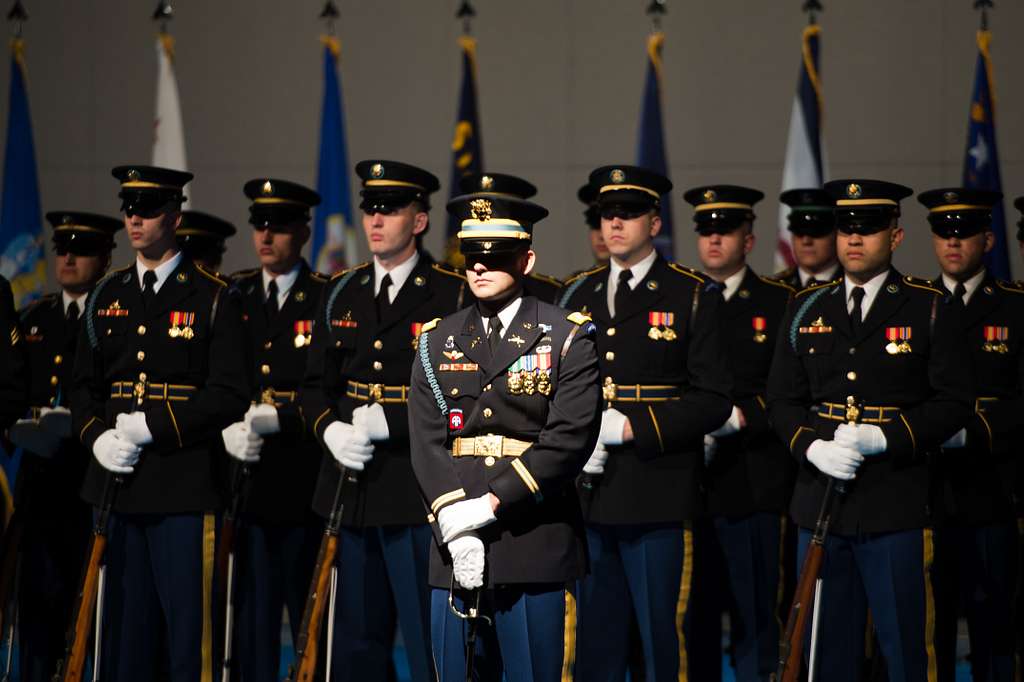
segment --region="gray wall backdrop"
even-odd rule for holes
[[[649,22],[642,11],[649,0],[476,0],[480,107],[487,168],[526,176],[541,188],[537,200],[552,211],[535,236],[542,271],[561,276],[590,262],[575,192],[592,167],[633,161]],[[240,187],[252,176],[271,175],[315,185],[321,91],[320,0],[177,0],[171,29],[177,40],[177,70],[196,208],[234,220],[242,232],[230,242],[224,271],[250,266],[254,259],[245,224],[248,208]],[[918,190],[959,183],[975,60],[977,17],[969,0],[825,0],[822,42],[826,140],[833,177],[870,176],[901,182]],[[666,33],[663,105],[674,195],[677,259],[692,264],[696,258],[683,189],[723,181],[761,188],[770,197],[758,207],[760,240],[751,263],[761,271],[770,271],[785,141],[799,62],[800,0],[671,0],[663,26]],[[25,0],[31,18],[25,29],[31,104],[44,210],[77,209],[117,213],[116,184],[108,173],[112,165],[150,160],[156,64],[152,0]],[[440,254],[458,79],[456,0],[341,0],[342,73],[351,163],[372,156],[404,160],[430,169],[443,179],[427,245]],[[992,16],[998,131],[1004,190],[1011,197],[1024,192],[1024,2],[1001,0]],[[908,238],[896,261],[903,270],[927,276],[935,271],[923,209],[913,200],[904,209]],[[4,127],[9,73],[0,68]],[[114,262],[129,258],[122,241]],[[1017,213],[1008,206],[1012,235]],[[1014,247],[1015,272],[1023,272]]]

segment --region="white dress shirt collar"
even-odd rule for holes
[[[78,317],[80,318],[84,312],[85,304],[87,300],[87,295],[83,295],[77,298],[69,295],[67,291],[62,289],[63,313],[66,317],[68,308],[71,302],[76,302],[79,308]]]
[[[500,333],[501,338],[505,338],[504,337],[522,304],[523,297],[520,295],[503,307],[497,314],[502,326]],[[489,318],[483,316],[483,323],[485,334],[489,333]]]
[[[963,297],[963,303],[967,305],[975,292],[980,286],[986,275],[986,269],[983,267],[979,272],[963,283],[965,288],[965,293]],[[942,279],[943,283],[949,292],[954,293],[958,282],[943,272]]]
[[[657,257],[657,252],[653,247],[651,253],[643,259],[629,268],[631,276],[627,283],[631,291],[647,276]],[[619,282],[619,275],[625,268],[616,263],[614,259],[611,259],[607,287],[607,306],[611,315],[615,316],[614,302]]]
[[[154,293],[157,293],[170,275],[178,266],[182,259],[182,252],[178,251],[172,258],[153,269],[157,278],[154,284]],[[140,259],[137,258],[136,264],[139,281],[140,289],[144,286],[143,278],[148,269],[143,264]]]
[[[745,266],[729,277],[727,277],[722,283],[724,287],[723,296],[726,301],[729,301],[738,290],[748,270],[749,269]]]
[[[275,276],[270,273],[264,268],[261,272],[263,284],[264,298],[265,300],[270,281],[275,281],[277,286],[277,296],[279,309],[283,306],[292,288],[297,280],[301,267],[301,261],[286,273]]]
[[[394,267],[390,270],[386,270],[376,257],[374,259],[374,294],[375,298],[379,294],[380,284],[385,274],[390,275],[392,282],[388,292],[389,298],[389,302],[393,302],[404,284],[418,263],[420,256],[418,250],[413,252],[412,256],[402,263]]]
[[[847,310],[852,312],[854,303],[851,294],[855,287],[860,286],[864,289],[865,294],[861,304],[862,320],[866,319],[871,306],[882,286],[885,282],[889,274],[890,270],[888,269],[877,275],[863,285],[858,285],[852,282],[848,276],[844,279]]]

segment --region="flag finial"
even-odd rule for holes
[[[332,36],[335,35],[335,21],[339,18],[340,14],[336,4],[331,0],[327,0],[322,11],[321,11],[318,17],[326,22],[328,30],[328,34]]]
[[[802,11],[806,12],[808,15],[809,24],[813,25],[817,23],[817,14],[824,11],[824,8],[819,0],[805,0],[802,6]]]
[[[10,22],[16,22],[15,34],[17,38],[21,38],[22,35],[23,25],[28,19],[28,15],[21,1],[22,0],[15,0],[15,1],[11,9],[7,15],[7,20]]]
[[[160,23],[160,30],[162,33],[166,33],[168,24],[169,21],[173,19],[174,9],[167,0],[160,0],[155,10],[152,15],[152,20]]]
[[[644,12],[651,18],[655,31],[660,30],[662,17],[667,13],[666,0],[652,0]]]
[[[456,14],[456,18],[462,19],[463,25],[463,30],[464,34],[469,35],[471,34],[471,24],[472,20],[476,15],[476,11],[468,0],[463,0]]]
[[[981,30],[986,31],[988,30],[988,9],[994,9],[994,4],[993,0],[975,0],[973,4],[974,9],[980,10],[980,26]]]

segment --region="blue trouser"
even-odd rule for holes
[[[737,519],[715,518],[714,525],[728,584],[730,620],[730,636],[738,682],[758,680],[766,682],[775,671],[778,660],[778,646],[780,631],[779,610],[782,597],[784,572],[782,568],[785,519],[776,513],[757,513]]]
[[[481,612],[493,621],[493,625],[477,620],[477,647],[487,671],[475,668],[477,678],[486,681],[503,679],[507,682],[558,682],[564,679],[572,679],[576,618],[574,593],[560,584],[533,584],[529,585],[504,585],[484,591],[481,597]],[[466,678],[465,643],[469,624],[451,611],[448,601],[449,590],[436,588],[431,591],[431,632],[434,658],[441,682],[463,682]],[[466,612],[465,592],[457,590],[455,602],[459,611]]]
[[[821,572],[820,615],[817,650],[817,679],[839,682],[859,680],[861,664],[864,656],[866,620],[869,608],[887,668],[889,682],[918,682],[937,679],[937,666],[935,644],[935,607],[933,589],[934,538],[931,528],[895,532],[847,536],[829,535],[826,540],[824,561]],[[802,566],[811,535],[808,529],[799,529],[798,564]],[[809,626],[805,640],[805,652],[809,656],[811,631]]]
[[[338,589],[333,643],[332,682],[386,680],[393,665],[392,658],[396,621],[401,631],[412,680],[417,682],[434,680],[430,643],[430,603],[428,581],[429,547],[433,540],[429,525],[341,528],[338,558]]]
[[[577,636],[576,674],[578,679],[588,682],[600,680],[621,682],[627,669],[630,611],[635,614],[643,649],[644,667],[648,680],[685,679],[692,673],[689,663],[693,651],[689,613],[694,554],[693,532],[689,524],[625,525],[605,525],[593,524],[586,527],[590,560],[590,572],[581,582],[579,593],[579,622]]]
[[[215,533],[215,520],[213,514],[141,515],[112,515],[106,559],[105,597],[101,675],[105,682],[134,682],[158,679],[158,670],[174,682],[213,681],[214,637],[212,615]],[[167,663],[167,671],[161,670],[160,660]]]
[[[293,644],[297,639],[320,540],[323,535],[322,522],[299,525],[282,525],[246,522],[242,524],[237,542],[238,558],[234,591],[235,615],[235,649],[232,656],[235,670],[240,670],[244,682],[277,681],[279,676],[283,608],[287,608]]]

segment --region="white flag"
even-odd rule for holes
[[[168,34],[162,33],[158,35],[156,46],[158,61],[158,68],[152,165],[183,171],[188,171],[186,158],[184,130],[177,84],[173,66],[174,58],[174,39]],[[186,197],[191,200],[190,184],[185,189]]]

